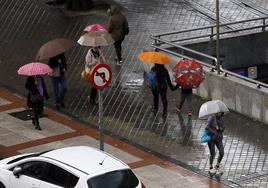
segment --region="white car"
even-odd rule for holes
[[[38,153],[22,154],[0,160],[0,188],[58,188],[62,187],[67,188],[146,188],[138,179],[127,165],[118,159],[102,151],[86,146],[74,146]]]

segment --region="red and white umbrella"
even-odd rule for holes
[[[37,62],[32,62],[34,63],[29,63],[22,66],[21,66],[17,72],[19,75],[30,76],[35,76],[40,75],[51,74],[53,71],[48,65],[43,63]]]
[[[193,59],[191,60],[187,59],[183,59],[177,63],[173,69],[173,74],[175,78],[176,83],[181,86],[181,87],[186,89],[195,88],[199,86],[204,79],[204,72],[202,67],[200,63]]]
[[[107,26],[99,24],[91,24],[93,25],[89,25],[83,30],[86,32],[98,32],[99,31],[108,32],[108,30]]]

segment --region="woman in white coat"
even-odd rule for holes
[[[87,54],[86,57],[85,71],[88,75],[89,74],[91,69],[97,64],[102,63],[106,63],[106,61],[101,50],[100,51],[100,47],[93,47],[89,49]],[[97,90],[94,88],[92,88],[91,91],[90,98],[90,102],[92,105],[96,105],[98,104],[96,98],[97,94]]]

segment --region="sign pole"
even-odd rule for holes
[[[104,133],[103,114],[103,105],[102,90],[107,87],[108,87],[111,82],[112,76],[112,70],[107,64],[103,64],[99,63],[101,64],[97,64],[91,69],[90,80],[91,86],[98,90],[99,106],[99,117],[98,122],[99,130],[100,150],[104,151]]]
[[[104,141],[103,126],[103,121],[102,123],[103,115],[103,108],[102,95],[101,90],[98,90],[99,98],[99,121],[98,119],[99,128],[100,144],[100,150],[104,151]]]

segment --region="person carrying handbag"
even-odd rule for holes
[[[222,139],[223,141],[223,132],[225,128],[223,122],[223,112],[220,112],[209,116],[207,123],[206,130],[210,136],[211,138],[209,142],[208,141],[208,145],[210,153],[209,165],[210,165],[209,173],[212,174],[221,175],[222,173],[222,171],[220,167],[220,164],[224,155],[224,149]],[[219,152],[219,157],[218,155],[217,163],[215,167],[213,167],[213,163],[215,156],[215,146],[216,146]]]
[[[84,72],[89,75],[92,68],[93,67],[97,64],[102,63],[106,63],[106,61],[102,52],[100,49],[100,47],[93,47],[89,49],[88,52],[86,56],[86,60]],[[92,87],[90,95],[90,102],[92,105],[96,105],[98,104],[96,99],[97,95],[97,91],[96,89]],[[90,77],[88,76],[87,76],[88,78]]]
[[[27,106],[33,110],[32,121],[32,123],[35,127],[35,129],[40,130],[42,130],[39,124],[39,116],[42,114],[44,105],[44,98],[47,99],[49,98],[46,88],[45,83],[42,77],[38,76],[34,77],[33,76],[29,76],[26,81],[25,86],[25,87],[28,91],[27,100]]]

